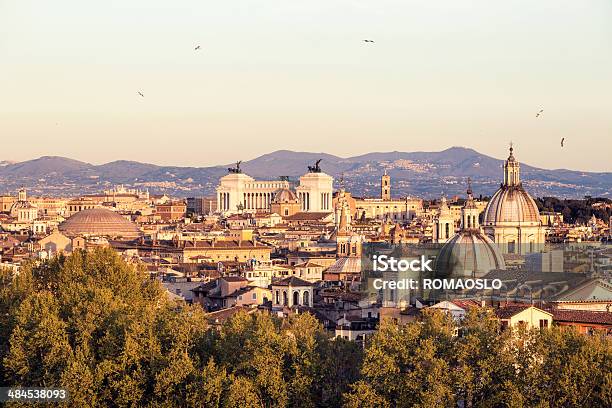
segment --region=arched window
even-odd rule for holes
[[[303,294],[303,305],[305,306],[309,306],[309,291],[304,291]]]
[[[275,292],[275,302],[276,304],[280,304],[280,293],[277,289]]]
[[[283,305],[286,306],[288,305],[288,301],[287,292],[285,291],[283,291]]]
[[[298,291],[294,291],[293,294],[293,306],[298,305],[299,305],[299,293]]]

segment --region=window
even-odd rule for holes
[[[257,294],[255,291],[252,295],[252,300],[256,300],[257,298]]]
[[[548,320],[546,319],[540,319],[539,321],[539,325],[540,329],[547,328],[548,326]]]

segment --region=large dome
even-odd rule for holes
[[[499,225],[506,223],[516,224],[517,223],[528,225],[539,225],[540,219],[540,215],[536,203],[526,191],[519,185],[513,186],[503,185],[493,196],[485,209],[483,222],[484,226]]]
[[[67,236],[101,236],[127,240],[131,240],[140,237],[142,234],[137,226],[120,215],[110,210],[101,208],[95,208],[81,211],[75,214],[59,225],[59,230]]]
[[[489,238],[478,230],[463,230],[448,241],[442,248],[436,262],[436,271],[442,276],[458,276],[480,277],[492,270],[505,269],[505,262],[496,244]]]

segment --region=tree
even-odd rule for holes
[[[228,407],[398,407],[431,406],[497,407],[612,406],[612,341],[602,336],[584,336],[567,329],[499,331],[499,323],[491,310],[474,307],[458,325],[448,314],[425,309],[418,321],[403,325],[384,319],[364,352],[356,343],[332,337],[311,314],[304,313],[283,319],[255,310],[236,313],[219,328],[209,328],[202,309],[170,302],[158,282],[149,279],[140,268],[125,263],[109,248],[24,265],[19,274],[0,269],[0,368],[4,385],[65,387],[70,393],[69,406]]]
[[[186,389],[187,393],[186,401],[188,406],[193,407],[204,407],[217,408],[221,407],[224,390],[228,388],[230,384],[230,379],[227,374],[225,369],[218,367],[212,358],[211,358],[201,371],[195,376],[193,381],[188,384]]]
[[[231,383],[229,387],[227,398],[225,399],[224,406],[226,408],[260,408],[266,406],[260,399],[256,391],[256,387],[250,379],[240,376],[236,377],[232,377]]]
[[[27,296],[15,311],[15,325],[9,340],[9,350],[4,360],[4,367],[8,376],[14,379],[16,384],[38,384],[43,387],[58,384],[72,352],[65,329],[67,325],[58,317],[59,309],[57,302],[49,292],[44,291]]]

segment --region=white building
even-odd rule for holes
[[[317,172],[310,172],[300,177],[300,185],[296,188],[297,194],[301,204],[301,210],[304,212],[332,212],[333,177],[319,171]]]
[[[225,215],[243,211],[248,212],[269,212],[275,196],[278,190],[291,188],[289,182],[285,180],[267,181],[257,180],[243,173],[238,163],[236,167],[228,169],[229,173],[221,178],[217,190],[217,207],[221,213]],[[309,172],[301,177],[296,192],[300,202],[301,211],[308,212],[332,212],[333,177],[321,172],[318,163],[314,166],[309,166]]]

